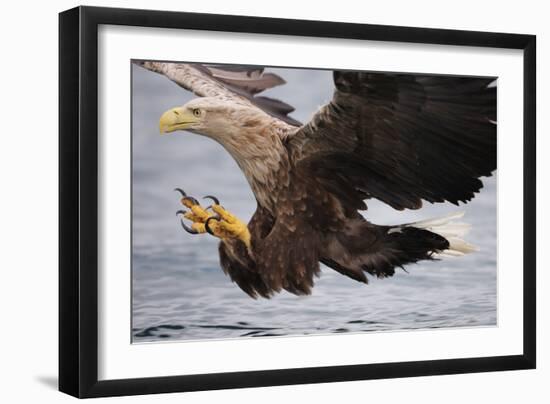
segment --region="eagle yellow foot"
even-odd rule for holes
[[[188,233],[195,234],[208,233],[221,239],[240,239],[249,249],[251,237],[247,225],[220,205],[219,201],[216,197],[210,196],[205,196],[204,199],[211,199],[214,203],[204,209],[196,199],[187,195],[181,188],[175,188],[182,195],[181,202],[189,211],[180,210],[175,213],[181,215],[186,219],[193,223],[189,226],[181,218],[181,225]]]

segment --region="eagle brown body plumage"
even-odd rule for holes
[[[496,168],[496,89],[491,78],[454,77],[339,71],[334,72],[335,91],[333,100],[317,112],[309,123],[302,126],[287,115],[293,109],[286,104],[265,97],[259,102],[256,93],[278,81],[271,75],[262,88],[261,74],[252,77],[252,68],[235,69],[225,76],[221,67],[211,68],[201,66],[193,78],[197,82],[214,81],[214,89],[202,90],[192,87],[179,68],[145,62],[142,66],[163,74],[199,95],[210,96],[224,84],[238,93],[236,104],[224,113],[228,123],[223,136],[198,131],[219,141],[235,159],[246,177],[256,197],[258,208],[247,226],[251,237],[250,248],[240,239],[223,239],[219,246],[220,262],[224,271],[247,295],[267,297],[284,289],[295,294],[310,294],[321,263],[355,280],[367,283],[366,273],[379,277],[393,276],[396,267],[432,258],[436,254],[452,249],[451,240],[424,226],[412,224],[381,226],[370,223],[358,211],[368,209],[364,201],[374,197],[398,210],[421,208],[422,201],[459,203],[470,201],[483,185],[479,178],[491,175]],[[244,71],[248,76],[237,76]],[[233,97],[224,93],[220,97]]]

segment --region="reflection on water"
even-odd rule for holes
[[[188,93],[159,75],[133,67],[133,175],[132,334],[133,342],[316,334],[426,328],[487,326],[496,324],[496,179],[484,180],[486,186],[473,202],[459,208],[452,205],[429,205],[417,212],[397,212],[373,200],[364,215],[377,224],[403,223],[462,210],[467,211],[464,220],[474,224],[468,240],[480,247],[480,251],[465,257],[410,265],[406,267],[408,273],[398,270],[394,277],[382,280],[370,278],[369,285],[360,284],[324,267],[311,296],[299,297],[284,292],[271,299],[252,300],[225,276],[219,266],[216,239],[208,235],[189,235],[182,230],[175,215],[179,198],[172,191],[177,185],[196,197],[209,194],[217,195],[225,206],[246,221],[255,210],[255,202],[246,182],[236,165],[220,146],[211,140],[184,132],[158,136],[158,118],[165,110],[184,103],[191,97]],[[286,100],[297,107],[295,117],[303,121],[321,104],[330,98],[332,90],[330,73],[280,69],[289,84],[273,90],[271,94]]]

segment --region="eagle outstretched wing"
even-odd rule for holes
[[[133,63],[149,70],[163,75],[182,87],[201,97],[216,97],[237,104],[257,107],[272,116],[294,126],[301,126],[301,123],[288,115],[294,111],[293,107],[286,103],[277,99],[257,95],[263,91],[286,83],[281,77],[273,73],[265,73],[263,67],[255,66],[229,65],[216,65],[193,63],[176,63],[134,60]]]
[[[464,77],[335,71],[334,80],[336,88],[332,101],[317,112],[311,121],[286,140],[294,163],[308,169],[326,189],[340,198],[349,209],[366,209],[363,199],[376,198],[396,209],[419,209],[423,201],[460,203],[471,200],[482,187],[479,177],[489,176],[496,167],[496,87],[491,84],[495,78]]]

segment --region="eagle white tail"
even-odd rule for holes
[[[453,222],[453,220],[462,218],[464,216],[464,212],[456,212],[442,217],[434,218],[408,224],[407,226],[409,226],[428,230],[441,236],[448,240],[449,244],[449,248],[438,254],[438,256],[463,256],[463,255],[471,252],[478,251],[477,247],[464,241],[463,237],[470,231],[471,225],[467,223],[459,222]]]

